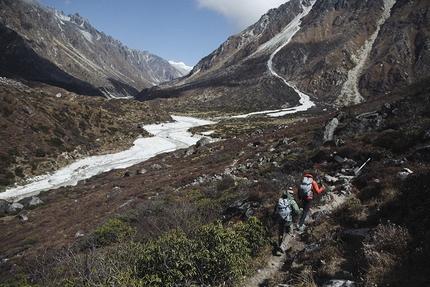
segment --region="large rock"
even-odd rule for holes
[[[9,204],[9,203],[3,200],[0,200],[0,215],[4,214],[6,211],[6,209]]]
[[[44,203],[42,200],[37,197],[32,197],[30,201],[28,202],[28,206],[31,207],[40,205]]]
[[[371,112],[369,113],[364,113],[357,116],[351,121],[341,130],[340,134],[349,136],[350,135],[354,135],[373,130],[375,130],[384,126],[385,122],[384,118],[376,112]]]
[[[210,143],[211,143],[211,139],[208,137],[205,137],[201,138],[201,139],[197,141],[196,146],[197,148],[202,147]]]
[[[323,144],[328,141],[332,141],[334,133],[339,124],[339,120],[337,118],[333,118],[333,119],[328,120],[325,124],[324,128],[317,133],[316,133],[312,142],[314,146],[318,145]]]

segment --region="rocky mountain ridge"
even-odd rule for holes
[[[297,93],[285,85],[284,80],[309,96],[319,107],[335,108],[360,102],[389,93],[407,93],[423,90],[429,84],[430,54],[429,46],[430,36],[430,3],[426,1],[358,1],[354,0],[312,1],[292,0],[268,12],[256,23],[237,35],[232,36],[215,51],[200,61],[193,69],[189,76],[154,87],[143,90],[136,98],[143,101],[163,98],[163,105],[172,110],[186,111],[189,104],[203,111],[211,109],[219,111],[252,110],[294,106],[298,101]],[[283,34],[288,25],[296,25],[297,31],[292,35]],[[273,69],[280,77],[273,76],[269,68],[269,60]],[[312,7],[307,15],[300,14],[306,9]],[[277,46],[269,44],[279,37]]]
[[[135,50],[122,45],[120,41],[116,40],[91,26],[90,22],[77,14],[67,16],[51,8],[44,7],[36,1],[23,1],[1,0],[0,5],[0,17],[1,41],[0,72],[2,76],[47,84],[60,87],[70,91],[86,95],[97,95],[109,98],[124,97],[132,97],[142,89],[182,76],[183,73],[174,67],[167,61],[148,52]]]

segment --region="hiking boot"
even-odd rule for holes
[[[304,225],[299,225],[301,226],[297,226],[297,230],[300,231],[304,231],[306,228],[306,226]]]

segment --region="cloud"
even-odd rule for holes
[[[278,7],[282,4],[289,1],[287,0],[197,0],[199,8],[205,8],[213,10],[221,14],[227,18],[233,25],[234,32],[239,32],[258,21],[261,16],[266,13],[269,9]]]

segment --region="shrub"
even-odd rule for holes
[[[23,241],[24,246],[22,246],[26,249],[30,248],[32,246],[40,241],[40,236],[38,235],[34,235],[26,237]]]
[[[239,233],[231,229],[225,228],[222,225],[220,220],[215,223],[201,227],[197,232],[197,237],[198,247],[196,255],[198,269],[201,282],[212,285],[216,285],[228,279],[235,280],[246,273],[246,262],[250,257],[250,251],[246,239]]]
[[[247,247],[248,247],[252,256],[256,255],[258,250],[265,245],[269,244],[269,236],[268,232],[267,227],[263,226],[262,222],[253,216],[248,219],[247,223],[239,222],[234,225],[234,229],[238,232],[242,234],[242,236],[246,239],[247,243]]]
[[[109,220],[101,226],[97,228],[94,232],[98,243],[103,246],[108,245],[112,243],[119,242],[120,239],[131,236],[135,232],[135,228],[129,225],[129,223],[123,221],[117,218],[114,218]]]
[[[194,260],[196,245],[194,241],[187,239],[182,231],[178,229],[165,234],[155,241],[150,241],[145,244],[142,251],[138,265],[137,264],[138,271],[137,275],[143,280],[145,286],[175,286],[181,283],[186,283],[196,277],[197,271]]]
[[[363,242],[363,252],[369,266],[365,275],[364,279],[366,286],[375,285],[386,284],[390,282],[395,282],[400,278],[394,278],[392,274],[398,274],[395,269],[407,252],[408,241],[410,240],[410,236],[408,230],[400,226],[391,223],[385,224],[387,225],[380,224],[370,232],[366,236]]]
[[[45,151],[42,149],[37,149],[35,152],[35,156],[38,157],[45,157],[46,155]]]

